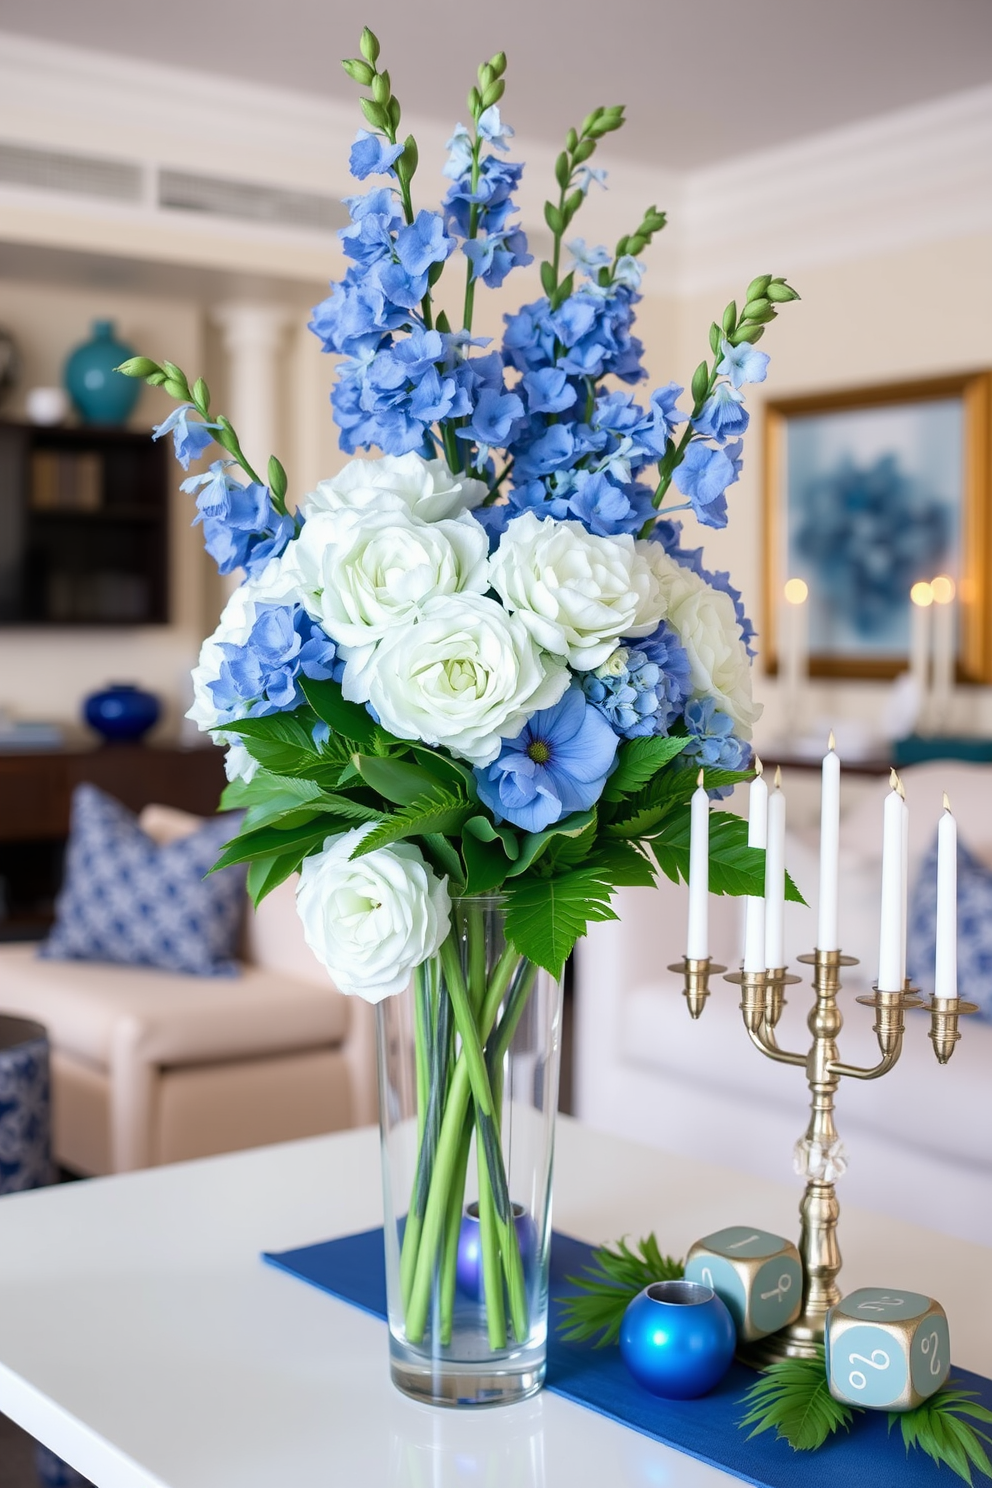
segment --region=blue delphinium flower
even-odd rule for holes
[[[600,796],[615,759],[619,738],[596,708],[588,704],[580,687],[574,684],[554,707],[534,713],[516,739],[505,741],[499,757],[492,765],[474,770],[479,794],[498,821],[506,820],[528,832],[540,831],[573,812],[589,809]]]
[[[750,343],[744,342],[734,348],[724,337],[721,342],[722,359],[717,368],[718,373],[729,377],[735,390],[747,383],[757,383],[765,380],[770,356],[755,349]]]
[[[304,700],[298,682],[300,675],[319,680],[328,680],[338,671],[335,646],[299,604],[258,603],[255,608],[255,622],[245,644],[220,643],[223,656],[218,678],[209,684],[213,700],[221,715],[220,723],[293,709]]]
[[[213,441],[213,431],[219,430],[220,425],[199,420],[190,421],[189,415],[195,411],[192,404],[182,404],[173,410],[162,423],[153,428],[152,439],[157,440],[169,433],[173,433],[175,457],[187,471],[191,461],[199,458]]]
[[[687,447],[681,464],[676,467],[672,479],[678,490],[688,498],[698,519],[702,524],[716,528],[723,528],[727,522],[726,488],[738,478],[734,461],[728,452],[699,440],[693,440]]]
[[[750,762],[752,751],[750,745],[735,735],[733,720],[718,709],[712,697],[691,699],[685,708],[684,721],[689,740],[681,758],[707,766],[733,770],[745,769]]]
[[[743,405],[743,395],[726,382],[720,382],[704,404],[698,416],[692,420],[693,426],[698,433],[722,442],[729,438],[743,434],[747,429],[749,416]]]
[[[183,491],[197,494],[198,513],[193,524],[202,523],[206,548],[217,564],[222,575],[243,567],[249,574],[256,572],[273,557],[281,553],[295,533],[295,523],[289,515],[277,513],[273,506],[268,488],[255,482],[243,487],[227,473],[232,461],[213,462],[208,472],[187,479],[180,484]]]
[[[360,129],[350,152],[349,167],[351,174],[362,181],[372,174],[388,174],[405,147],[401,144],[391,145],[383,136]]]
[[[581,684],[587,700],[599,711],[617,734],[627,739],[656,733],[659,704],[658,686],[660,679],[659,667],[642,651],[621,645],[594,671],[583,674]]]
[[[481,152],[473,183],[473,152],[471,136],[460,124],[449,142],[449,157],[443,173],[453,181],[444,201],[445,219],[448,230],[462,239],[462,250],[471,264],[471,280],[480,280],[490,287],[498,287],[513,268],[531,263],[526,236],[518,224],[509,222],[517,208],[511,194],[520,182],[523,166],[500,159],[492,149],[507,153],[514,131],[501,118],[498,107],[493,104],[480,115],[477,126],[478,138],[491,148]]]

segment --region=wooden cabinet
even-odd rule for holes
[[[52,428],[0,422],[0,625],[126,625],[164,623],[168,620],[168,450],[145,432],[94,427]]]
[[[0,939],[21,938],[43,933],[51,919],[53,901],[59,885],[73,788],[84,780],[99,787],[137,813],[152,801],[205,816],[215,813],[224,784],[223,751],[213,746],[186,750],[120,744],[73,752],[0,754]]]

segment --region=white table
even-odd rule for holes
[[[728,1477],[549,1393],[505,1410],[455,1413],[417,1405],[401,1396],[388,1381],[385,1325],[260,1262],[260,1251],[286,1249],[381,1223],[377,1132],[367,1130],[0,1199],[0,1409],[103,1488],[435,1488],[498,1483],[501,1488],[647,1488],[726,1488]],[[596,1242],[655,1230],[664,1249],[683,1254],[692,1239],[736,1220],[794,1234],[798,1189],[740,1177],[603,1135],[565,1119],[559,1131],[555,1211],[558,1228]],[[842,1217],[846,1288],[875,1283],[933,1292],[948,1306],[955,1363],[992,1374],[992,1309],[988,1250],[850,1209]]]

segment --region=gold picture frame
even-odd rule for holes
[[[959,682],[992,683],[992,395],[992,372],[981,371],[776,400],[765,407],[764,444],[764,632],[770,642],[763,652],[766,671],[777,673],[779,620],[785,581],[790,577],[789,558],[799,502],[794,457],[790,458],[790,421],[805,420],[804,427],[792,422],[793,442],[813,428],[812,420],[829,420],[835,415],[900,409],[919,410],[925,405],[960,403],[960,488],[956,494],[957,506],[955,555],[947,569],[956,568],[959,615],[956,671]],[[810,643],[809,670],[814,677],[885,679],[894,677],[906,667],[906,652],[873,655],[869,646],[859,655],[855,645],[842,654],[818,646],[815,632]],[[907,615],[910,583],[904,583]],[[843,426],[834,418],[834,430]]]

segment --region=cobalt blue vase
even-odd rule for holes
[[[699,1283],[676,1280],[650,1284],[630,1303],[623,1317],[619,1340],[622,1357],[633,1377],[652,1394],[671,1399],[694,1399],[714,1388],[729,1368],[736,1347],[736,1330],[729,1310],[713,1290]]]
[[[49,1043],[46,1030],[39,1022],[0,1014],[0,1195],[46,1186],[52,1181],[51,1147]]]
[[[138,740],[154,726],[160,715],[160,703],[155,695],[141,690],[136,685],[115,683],[102,690],[87,697],[84,704],[84,717],[86,722],[109,742],[132,742]]]
[[[98,320],[93,323],[93,335],[90,341],[76,348],[67,359],[64,370],[65,386],[83,422],[87,424],[116,426],[125,424],[140,397],[142,385],[139,380],[129,378],[115,370],[118,365],[136,354],[133,349],[115,338],[113,321]]]

